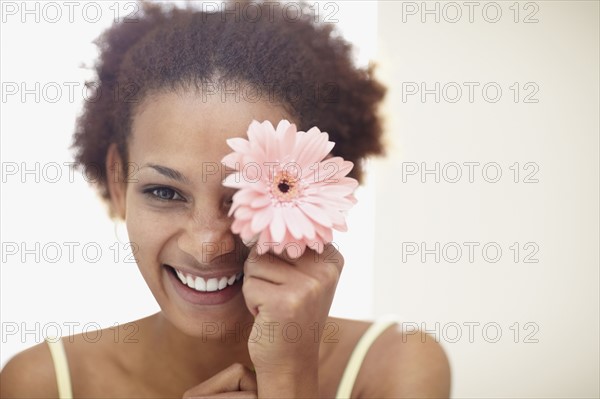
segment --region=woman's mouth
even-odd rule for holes
[[[175,271],[180,281],[189,287],[197,291],[206,292],[212,292],[221,290],[233,284],[242,277],[243,273],[241,272],[235,274],[228,277],[214,278],[205,279],[199,276],[194,276],[174,268]]]
[[[243,272],[215,277],[203,277],[181,270],[176,269],[172,266],[164,264],[163,266],[176,292],[185,300],[194,304],[200,304],[211,305],[220,304],[228,301],[241,291]]]

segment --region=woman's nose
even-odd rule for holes
[[[235,242],[233,234],[230,229],[231,219],[225,215],[198,211],[191,216],[186,227],[178,239],[178,245],[181,250],[194,257],[198,263],[205,265],[211,264],[219,257],[235,250]]]

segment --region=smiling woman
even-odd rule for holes
[[[361,163],[367,156],[383,154],[382,129],[376,110],[386,91],[372,76],[372,68],[359,69],[352,64],[349,44],[334,34],[332,26],[315,23],[308,13],[292,21],[283,13],[262,11],[263,18],[241,19],[226,13],[172,8],[145,3],[138,23],[118,22],[100,38],[98,101],[87,102],[73,141],[79,166],[100,165],[103,172],[95,185],[109,206],[111,216],[125,221],[130,240],[137,248],[135,259],[141,274],[160,307],[160,312],[117,328],[124,336],[132,325],[137,330],[135,346],[105,335],[92,345],[80,334],[68,340],[38,345],[14,357],[2,371],[2,397],[228,397],[443,397],[449,395],[449,368],[444,352],[434,340],[413,332],[407,338],[390,319],[372,322],[331,318],[329,312],[345,258],[331,244],[320,255],[309,249],[297,259],[271,252],[261,254],[233,232],[229,212],[235,190],[221,184],[228,171],[220,162],[229,151],[227,139],[245,137],[251,121],[290,121],[305,131],[316,125],[336,143],[332,153],[355,163],[351,176],[361,180]]]
[[[215,287],[217,281],[228,280],[242,271],[242,258],[247,258],[248,250],[230,230],[231,220],[227,215],[233,190],[222,186],[221,173],[212,173],[204,164],[216,165],[228,151],[226,139],[244,136],[249,120],[255,119],[276,121],[282,118],[291,118],[286,112],[267,102],[251,103],[213,97],[203,100],[202,96],[188,91],[159,93],[140,105],[141,112],[134,117],[128,149],[129,162],[141,166],[136,174],[136,182],[127,184],[107,181],[114,209],[126,222],[130,240],[139,246],[136,259],[142,273],[165,315],[174,325],[181,326],[185,334],[196,335],[205,323],[216,322],[232,326],[240,322],[248,323],[252,320],[240,291],[241,281],[235,284]],[[115,145],[108,149],[108,165],[123,165]],[[175,271],[194,281],[185,286],[175,279]],[[204,308],[195,305],[218,305],[223,305],[218,308]],[[196,280],[199,289],[195,291]]]

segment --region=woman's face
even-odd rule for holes
[[[203,97],[187,92],[175,93],[171,92],[152,96],[142,103],[134,117],[128,151],[130,166],[129,181],[124,190],[123,206],[129,238],[136,249],[135,256],[141,272],[166,317],[181,330],[190,335],[200,335],[206,323],[225,323],[248,319],[248,312],[242,295],[240,274],[249,251],[230,229],[232,219],[227,215],[234,190],[223,186],[221,182],[228,172],[219,161],[232,150],[226,145],[226,138],[245,137],[251,120],[268,120],[276,126],[280,119],[293,120],[278,104],[266,102],[248,103],[228,93],[224,100],[220,94]]]

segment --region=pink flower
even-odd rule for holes
[[[248,140],[241,138],[228,139],[227,143],[234,151],[225,156],[221,162],[235,171],[224,179],[223,186],[240,189],[234,194],[229,216],[234,215],[231,230],[246,242],[257,241],[257,252],[262,255],[271,248],[278,255],[285,249],[291,258],[300,257],[308,246],[319,253],[323,253],[324,245],[333,240],[333,229],[346,232],[345,214],[357,201],[353,194],[358,184],[357,180],[346,176],[354,165],[340,157],[327,157],[335,143],[328,141],[329,135],[315,127],[305,132],[296,130],[296,126],[285,120],[280,120],[276,130],[269,121],[260,122],[253,120],[248,129]]]

